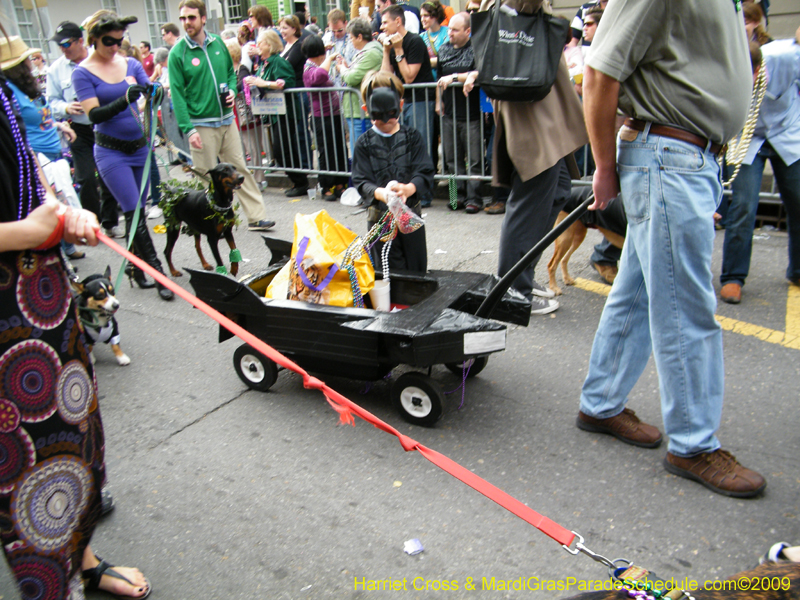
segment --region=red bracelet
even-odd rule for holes
[[[58,224],[44,243],[33,249],[38,251],[42,250],[46,250],[51,248],[61,241],[63,237],[65,226],[65,221],[66,213],[64,212],[60,214],[57,214]]]

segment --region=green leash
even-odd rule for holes
[[[145,163],[142,178],[139,197],[130,228],[126,249],[130,252],[133,245],[134,235],[138,225],[146,187],[149,182],[151,165],[157,128],[152,127],[152,123],[157,121],[157,109],[163,98],[163,87],[159,84],[154,84],[152,96],[147,98],[144,111],[144,137],[148,139],[148,151]],[[119,289],[128,261],[124,257],[115,281],[115,288]]]

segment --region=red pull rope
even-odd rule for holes
[[[322,381],[310,375],[304,370],[270,346],[182,288],[149,265],[117,244],[99,230],[96,237],[113,250],[146,272],[160,283],[216,321],[236,336],[276,363],[302,376],[304,388],[317,389],[324,394],[331,407],[338,412],[342,423],[354,425],[353,413],[377,428],[396,437],[405,451],[417,451],[435,465],[541,531],[560,544],[569,547],[576,535],[548,518],[540,514],[513,497],[444,455],[421,444],[405,435],[328,386]]]

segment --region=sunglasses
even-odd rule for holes
[[[340,28],[342,29],[333,29],[332,32],[337,33],[341,33],[345,31],[345,28]]]
[[[480,10],[477,8],[471,8],[466,10],[466,12],[469,14],[477,13]]]
[[[68,49],[71,45],[77,41],[76,39],[68,39],[70,40],[66,40],[56,43],[63,49]]]
[[[115,38],[111,36],[101,36],[101,43],[106,47],[121,46],[125,38]]]

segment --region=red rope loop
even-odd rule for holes
[[[65,229],[65,223],[66,213],[62,212],[56,216],[58,220],[57,225],[46,240],[39,246],[33,249],[38,251],[50,249],[62,240]]]

